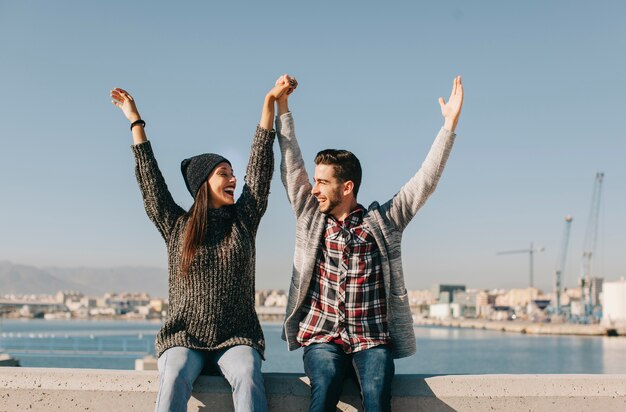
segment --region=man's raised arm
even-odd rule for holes
[[[393,198],[382,206],[383,211],[399,230],[403,230],[434,191],[440,178],[453,145],[456,136],[454,132],[460,115],[463,103],[463,88],[461,77],[457,76],[454,80],[451,94],[447,103],[440,97],[439,102],[444,120],[444,124],[437,136],[426,158],[417,172],[400,190]]]
[[[287,78],[282,77],[276,82],[287,81],[291,82],[293,88],[289,93],[285,94],[277,100],[278,112],[276,120],[276,128],[281,154],[281,179],[286,190],[288,198],[297,217],[302,213],[312,198],[311,193],[312,188],[295,134],[295,128],[293,118],[288,106],[288,97],[296,88],[298,84],[295,78],[287,76]]]

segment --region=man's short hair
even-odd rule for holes
[[[356,198],[360,187],[362,176],[362,171],[360,163],[357,157],[351,152],[346,150],[330,149],[319,151],[315,158],[315,164],[332,165],[335,173],[335,177],[342,182],[352,181],[354,185],[353,191]]]

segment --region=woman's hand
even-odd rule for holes
[[[126,117],[131,123],[141,119],[134,100],[130,94],[124,90],[119,88],[114,88],[116,89],[111,90],[110,95],[112,99],[112,103],[119,108],[120,108]]]
[[[288,94],[289,90],[294,91],[292,90],[296,87],[291,84],[287,75],[283,75],[277,80],[275,85],[266,95],[259,124],[263,128],[270,130],[272,127],[275,110],[274,105],[284,96]]]
[[[289,95],[297,88],[298,84],[297,80],[292,76],[286,74],[284,75],[279,77],[276,81],[275,86],[282,86],[286,84],[289,84],[289,90],[288,88],[287,93],[282,95],[279,99],[280,100],[287,100]]]
[[[275,101],[278,101],[289,94],[293,92],[297,86],[295,79],[286,75],[279,77],[275,84],[275,86],[268,92],[267,96]]]
[[[128,120],[132,123],[141,119],[134,100],[130,94],[124,90],[119,88],[111,89],[110,95],[112,99],[112,103],[119,108],[120,108]],[[131,124],[131,128],[133,139],[133,143],[136,145],[147,141],[147,137],[143,125],[138,125],[133,128]]]
[[[276,100],[278,108],[278,116],[289,112],[288,103],[288,99],[290,94],[297,88],[298,84],[297,80],[293,77],[286,74],[280,77],[276,81],[275,86],[284,86],[285,84],[289,84],[289,87],[286,93],[284,93],[278,98]]]
[[[456,76],[454,80],[451,94],[447,103],[440,96],[439,101],[442,114],[444,117],[444,128],[452,132],[454,132],[460,115],[463,103],[463,87],[461,79],[461,76]]]

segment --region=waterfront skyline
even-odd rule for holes
[[[250,143],[264,94],[278,76],[286,72],[297,76],[301,84],[291,101],[303,154],[311,174],[315,152],[326,147],[345,147],[357,153],[365,170],[359,200],[367,206],[372,200],[387,201],[418,168],[442,122],[436,98],[447,98],[453,75],[462,74],[467,99],[457,130],[459,136],[438,189],[404,233],[403,257],[408,289],[427,289],[434,283],[459,283],[478,288],[525,287],[529,281],[527,255],[496,256],[497,251],[528,248],[532,242],[546,251],[535,254],[535,285],[550,292],[565,215],[574,216],[564,284],[576,286],[595,172],[605,172],[597,270],[609,281],[626,275],[626,190],[625,142],[623,128],[612,120],[622,118],[625,86],[620,77],[626,67],[622,44],[626,34],[622,19],[626,5],[619,1],[505,4],[491,0],[472,5],[448,0],[434,4],[320,3],[314,5],[263,3],[171,5],[164,3],[129,3],[116,1],[99,4],[0,2],[0,72],[6,97],[0,101],[0,189],[0,260],[37,266],[87,267],[145,266],[166,268],[166,250],[159,235],[145,214],[134,175],[128,125],[109,101],[108,90],[122,86],[135,95],[161,168],[174,198],[185,208],[192,204],[179,172],[180,159],[205,151],[222,153],[232,161],[241,190]],[[257,236],[257,287],[288,289],[293,249],[294,219],[278,175],[279,153],[275,144],[276,166],[268,210]]]

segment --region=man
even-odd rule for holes
[[[442,173],[455,138],[454,133],[463,103],[463,88],[460,76],[454,79],[452,93],[447,103],[439,97],[444,123],[421,167],[393,198],[382,205],[374,201],[367,210],[356,201],[361,179],[361,168],[357,157],[345,150],[324,150],[315,157],[315,179],[310,183],[295,135],[293,117],[289,110],[287,93],[277,101],[278,111],[276,126],[282,157],[281,177],[297,219],[294,263],[283,334],[290,351],[304,346],[304,369],[311,382],[312,394],[310,411],[335,411],[344,379],[353,369],[360,387],[364,411],[389,411],[391,403],[391,382],[395,371],[393,359],[410,356],[416,352],[414,329],[401,265],[401,239],[403,230],[434,190]]]

